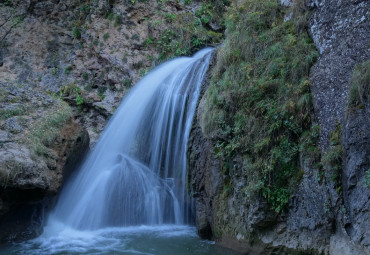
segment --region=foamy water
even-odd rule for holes
[[[175,225],[143,226],[108,228],[92,231],[80,231],[66,226],[61,222],[54,222],[48,226],[40,237],[33,240],[9,245],[5,247],[0,248],[0,254],[13,255],[19,254],[36,255],[92,254],[97,255],[119,254],[172,255],[236,255],[232,251],[223,249],[215,245],[214,242],[199,239],[196,233],[196,228],[189,226]]]

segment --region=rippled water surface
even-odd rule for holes
[[[130,255],[134,254],[157,255],[237,255],[233,252],[219,247],[210,241],[201,240],[196,234],[196,228],[188,226],[167,225],[157,226],[145,226],[118,228],[109,228],[93,231],[79,231],[64,227],[62,224],[55,224],[46,228],[44,234],[38,238],[30,241],[0,247],[0,254],[5,255],[25,254],[29,255],[74,254],[90,254],[98,255],[119,254]]]

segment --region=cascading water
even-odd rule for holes
[[[57,220],[76,229],[89,230],[115,226],[168,224],[187,224],[190,219],[189,200],[186,189],[186,157],[187,141],[203,78],[208,67],[212,49],[204,49],[191,58],[184,57],[175,59],[160,66],[150,73],[138,83],[123,101],[113,116],[94,149],[81,168],[77,176],[63,189],[56,206],[50,217],[50,221]]]
[[[194,227],[186,225],[190,219],[190,203],[186,189],[186,156],[187,142],[202,81],[209,64],[212,49],[204,49],[191,58],[177,58],[158,67],[139,82],[126,97],[110,121],[94,149],[78,172],[63,189],[41,237],[26,242],[11,244],[0,248],[0,254],[17,255],[25,254],[30,255],[92,254],[107,255],[115,254],[126,255],[142,254],[151,255],[236,255],[230,251],[224,250],[198,238]]]

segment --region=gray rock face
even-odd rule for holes
[[[309,1],[309,6],[313,7],[313,15],[310,24],[310,29],[311,35],[320,53],[320,57],[318,61],[311,70],[311,85],[315,111],[317,117],[321,128],[321,144],[324,149],[329,145],[329,134],[338,123],[343,123],[348,96],[349,82],[350,76],[355,65],[362,62],[370,57],[370,48],[368,44],[370,31],[370,2],[365,0],[348,1],[326,0]]]
[[[370,255],[370,188],[365,183],[365,172],[370,170],[370,130],[369,126],[370,120],[370,101],[364,109],[358,109],[349,111],[345,120],[343,139],[344,161],[344,166],[342,179],[344,203],[348,215],[348,219],[345,223],[346,232],[352,240],[361,244]]]

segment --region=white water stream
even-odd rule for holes
[[[95,148],[90,154],[78,173],[63,189],[54,210],[50,216],[49,222],[58,221],[70,227],[81,230],[94,230],[106,227],[128,226],[137,225],[188,224],[190,220],[190,202],[186,188],[186,155],[187,143],[198,98],[202,81],[209,64],[211,49],[204,49],[191,58],[187,57],[178,58],[163,64],[143,78],[124,99],[103,132]]]
[[[220,255],[233,254],[229,251],[221,250],[208,241],[202,241],[197,237],[195,228],[188,225],[191,220],[191,203],[186,186],[186,157],[187,143],[197,102],[200,92],[201,84],[209,64],[212,49],[204,49],[192,57],[183,57],[164,63],[141,80],[124,99],[101,136],[97,144],[75,176],[65,185],[54,209],[50,215],[43,234],[34,240],[0,247],[0,254],[134,254],[179,255],[205,254]]]

